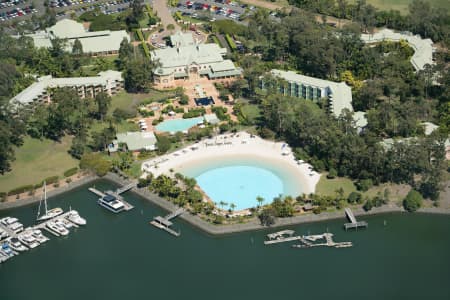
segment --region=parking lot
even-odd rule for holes
[[[178,11],[183,15],[192,17],[193,18],[198,18],[207,13],[210,21],[224,19],[228,19],[236,21],[240,21],[246,14],[247,7],[251,13],[254,7],[249,7],[245,4],[241,4],[228,0],[195,0],[191,1],[181,2],[176,8],[172,8],[173,12]]]
[[[118,13],[128,8],[130,0],[117,0],[113,1],[97,0],[50,0],[49,6],[57,11],[57,19],[62,19],[68,14],[74,13],[78,16],[87,11],[94,10],[97,6],[103,14],[107,14]],[[8,21],[17,19],[20,20],[24,20],[28,16],[32,14],[43,15],[46,9],[43,4],[44,0],[21,0],[13,1],[7,0],[0,3],[0,22]]]

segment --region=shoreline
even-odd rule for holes
[[[344,211],[338,211],[334,212],[324,212],[320,214],[309,214],[285,218],[276,218],[276,223],[270,227],[262,226],[257,218],[245,223],[226,225],[216,225],[209,223],[197,216],[187,212],[179,216],[181,220],[211,236],[221,236],[225,235],[251,231],[273,229],[285,226],[293,226],[306,223],[312,223],[339,219],[343,219],[343,222],[347,222]],[[68,186],[56,189],[48,193],[49,198],[65,193],[99,179],[105,179],[115,184],[124,185],[130,182],[119,177],[119,175],[111,172],[100,178],[95,175],[90,175]],[[131,192],[167,211],[174,211],[178,206],[152,193],[147,189],[132,188]],[[404,209],[394,204],[390,204],[382,207],[374,208],[366,213],[362,208],[352,208],[355,216],[362,218],[366,216],[394,213],[407,213]],[[16,208],[38,202],[41,198],[31,196],[31,197],[11,202],[4,202],[0,203],[0,211]],[[416,213],[429,214],[450,215],[450,209],[434,207],[432,208],[421,208]]]

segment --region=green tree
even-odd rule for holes
[[[165,153],[169,150],[171,146],[171,142],[169,138],[167,136],[163,135],[157,135],[157,141],[156,145],[158,153],[162,154]]]
[[[411,190],[407,195],[403,201],[403,206],[405,209],[406,210],[410,212],[413,212],[420,208],[422,204],[423,199],[421,194],[415,190]]]
[[[260,221],[261,225],[266,226],[270,226],[274,224],[275,224],[275,220],[276,212],[273,208],[269,207],[261,211],[261,212],[258,216],[258,217]]]
[[[78,38],[74,42],[72,49],[72,54],[77,56],[81,56],[83,53],[83,48],[81,43]]]
[[[99,116],[101,120],[103,120],[107,113],[112,100],[110,96],[107,93],[103,92],[99,92],[95,97],[95,101],[97,104],[98,111],[97,109],[98,115]]]

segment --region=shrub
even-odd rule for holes
[[[229,34],[225,34],[225,38],[228,44],[232,51],[238,50],[237,49],[236,45],[235,43],[232,38],[231,38]]]
[[[128,119],[133,118],[136,116],[136,112],[119,108],[116,108],[113,112],[113,117],[117,120],[124,120]]]
[[[69,169],[64,172],[64,177],[69,177],[74,175],[78,172],[78,168],[76,167]]]
[[[43,182],[41,183],[42,185],[45,180],[46,185],[50,185],[55,183],[58,182],[59,178],[59,176],[53,176],[45,178]]]
[[[20,194],[24,192],[30,191],[34,189],[34,186],[32,185],[25,185],[13,189],[8,192],[8,195],[15,195]]]
[[[411,190],[407,195],[403,201],[403,206],[407,211],[412,212],[413,212],[420,208],[422,204],[423,198],[421,194],[415,190]]]
[[[328,173],[327,176],[328,179],[333,179],[337,176],[337,172],[336,169],[332,168],[330,168]]]
[[[362,179],[364,180],[359,180],[356,184],[357,189],[364,192],[371,188],[373,185],[373,181],[370,179]]]
[[[360,203],[362,200],[362,194],[358,192],[351,192],[348,197],[348,199],[347,199],[350,204],[356,203]]]
[[[111,170],[112,165],[111,161],[107,160],[104,156],[99,153],[87,153],[82,156],[80,163],[80,168],[85,170],[89,170],[95,172],[98,176],[102,176],[106,175],[107,172]]]

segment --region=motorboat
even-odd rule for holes
[[[45,180],[43,185],[44,191],[44,196],[42,200],[40,201],[38,210],[37,221],[43,221],[51,219],[62,214],[63,210],[59,207],[48,210],[47,202],[46,185]],[[43,201],[44,203],[44,211],[42,215],[41,213],[41,205]]]
[[[69,229],[75,226],[73,223],[66,219],[59,219],[54,222],[66,228],[67,229]]]
[[[72,210],[68,213],[67,218],[68,220],[75,224],[80,225],[86,225],[87,222],[86,221],[84,218],[82,218],[76,210]]]
[[[41,230],[37,229],[36,229],[32,231],[32,234],[35,239],[41,244],[46,242],[50,239],[48,238],[42,234]]]
[[[18,238],[12,238],[8,241],[10,241],[9,245],[11,248],[12,249],[19,252],[23,252],[28,250],[28,248],[26,246],[22,245]]]
[[[8,226],[19,221],[17,218],[11,217],[5,217],[0,220],[0,223],[4,225],[4,226]]]
[[[14,254],[12,250],[7,242],[6,242],[2,244],[1,249],[2,252],[10,257],[14,256]]]
[[[125,208],[124,204],[118,199],[113,195],[109,194],[107,194],[102,197],[98,199],[98,204],[115,213],[117,213],[123,211]]]
[[[40,245],[38,241],[32,236],[31,232],[25,232],[18,236],[19,241],[31,249],[33,249],[39,246]]]
[[[17,234],[18,233],[22,231],[23,229],[24,228],[22,223],[16,222],[14,223],[13,223],[7,226],[7,227],[15,233]]]
[[[0,227],[0,240],[2,240],[8,237],[9,237],[8,233],[2,229]]]
[[[65,226],[60,224],[62,223],[57,223],[56,221],[48,221],[46,225],[49,229],[59,234],[64,236],[69,234],[69,231],[64,227]]]

